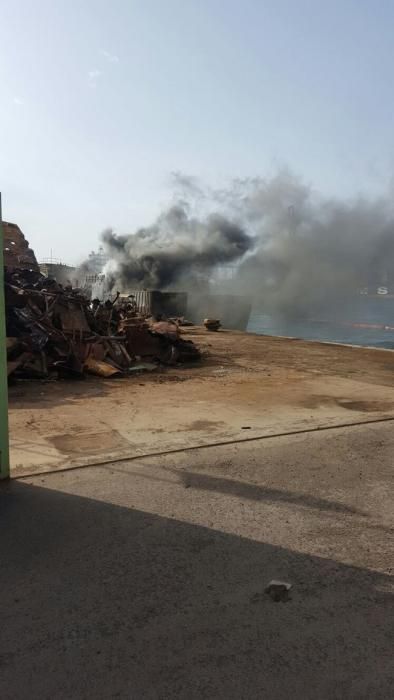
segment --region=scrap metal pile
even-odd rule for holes
[[[131,297],[122,298],[118,294],[114,300],[101,303],[97,300],[91,302],[80,290],[61,286],[57,282],[42,275],[30,265],[30,269],[5,267],[5,278],[8,374],[20,378],[41,378],[82,377],[86,372],[107,377],[118,374],[128,374],[141,369],[152,367],[152,362],[169,364],[200,359],[200,352],[192,341],[182,338],[178,324],[174,322],[143,318],[139,316]]]

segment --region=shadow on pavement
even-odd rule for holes
[[[387,576],[151,514],[13,481],[0,489],[0,579],[1,601],[0,652],[0,696],[2,700],[88,698],[210,699],[355,698],[387,698],[391,695],[394,667],[392,655],[393,625],[389,615],[393,601]],[[275,604],[263,591],[271,578],[281,578],[293,584],[292,601]]]
[[[213,476],[196,472],[184,471],[177,471],[185,485],[197,489],[209,491],[215,491],[220,493],[239,497],[243,499],[258,501],[278,502],[283,502],[297,505],[319,510],[332,511],[345,514],[367,515],[365,513],[345,504],[313,496],[309,494],[298,493],[275,488],[265,487],[259,485],[233,479]]]

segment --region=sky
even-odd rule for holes
[[[98,244],[99,233],[109,225],[121,234],[150,223],[171,198],[171,172],[183,172],[218,187],[235,177],[272,175],[278,168],[289,167],[314,189],[328,196],[352,197],[361,192],[373,195],[392,185],[394,170],[394,111],[392,30],[394,25],[394,2],[388,0],[226,0],[17,0],[1,3],[0,79],[0,189],[3,201],[3,219],[19,224],[40,259],[52,255],[74,265]]]

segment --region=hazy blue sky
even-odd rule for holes
[[[179,170],[217,184],[231,177],[272,173],[278,165],[287,164],[321,192],[348,196],[361,190],[374,192],[387,186],[394,172],[393,48],[394,2],[390,0],[111,0],[15,0],[1,3],[0,81],[1,89],[0,189],[3,193],[3,217],[21,225],[40,258],[51,253],[72,263],[97,244],[97,234],[109,224],[124,233],[152,220],[169,195],[169,172]]]

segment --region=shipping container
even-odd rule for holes
[[[181,292],[162,292],[158,290],[133,290],[128,293],[134,296],[137,308],[143,315],[161,316],[168,317],[182,317],[186,315],[188,294]]]

